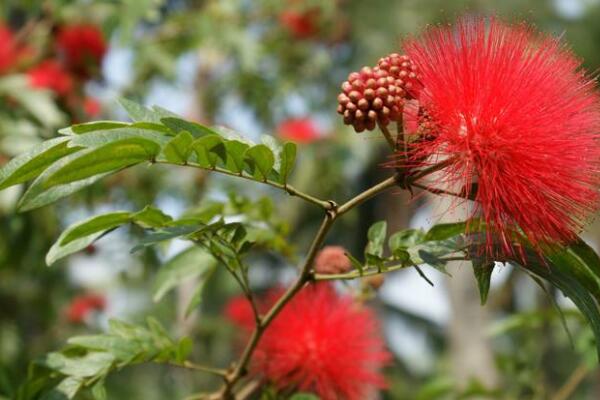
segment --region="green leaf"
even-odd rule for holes
[[[156,302],[160,301],[164,295],[184,281],[192,278],[206,276],[217,264],[216,260],[202,248],[194,246],[180,253],[162,266],[158,273],[154,283],[153,292],[153,300]]]
[[[465,233],[465,231],[469,222],[465,220],[464,222],[450,223],[445,223],[436,225],[429,229],[426,234],[424,240],[427,241],[439,241],[451,238],[460,234]]]
[[[98,130],[82,135],[72,136],[69,146],[97,147],[127,139],[141,139],[156,143],[156,145],[162,147],[170,140],[170,137],[161,132],[154,129],[144,128],[130,126],[128,127],[123,127],[106,130]]]
[[[86,186],[90,185],[108,174],[128,166],[136,164],[145,160],[151,160],[158,152],[160,148],[157,144],[148,140],[136,138],[132,138],[111,143],[95,149],[88,149],[63,157],[43,172],[32,184],[22,198],[19,204],[20,211],[25,211],[45,205],[70,194]]]
[[[595,298],[600,303],[600,260],[594,250],[582,240],[578,239],[567,247],[556,251],[550,252],[545,255],[556,267],[565,273],[575,276],[579,282],[585,286]]]
[[[295,143],[291,142],[287,142],[282,146],[281,157],[281,163],[279,173],[279,183],[286,184],[290,173],[294,167],[296,159],[297,147]]]
[[[63,232],[52,246],[46,256],[46,264],[50,266],[60,259],[81,250],[85,248],[107,232],[122,224],[130,221],[132,215],[128,212],[114,212],[90,218],[72,225]]]
[[[75,124],[70,127],[59,130],[59,134],[60,133],[64,135],[81,134],[102,130],[103,131],[119,128],[124,128],[130,125],[127,123],[115,121],[93,121],[95,122],[90,122],[78,124]]]
[[[200,124],[173,117],[167,117],[165,118],[161,118],[161,122],[166,126],[176,133],[184,131],[191,133],[194,138],[197,138],[208,135],[220,135],[216,131],[210,128]]]
[[[214,168],[217,164],[219,158],[225,162],[226,158],[226,151],[221,137],[216,135],[208,135],[197,139],[193,142],[192,146],[197,156],[197,161],[200,166],[206,168]]]
[[[211,267],[209,266],[206,271],[201,274],[195,290],[193,295],[190,300],[185,312],[185,316],[188,317],[202,302],[204,290],[206,284],[216,269],[218,263],[214,262],[216,263]]]
[[[183,165],[187,163],[189,157],[193,149],[192,147],[192,143],[194,140],[193,136],[187,131],[182,131],[176,136],[167,143],[163,150],[163,154],[166,160],[171,163]]]
[[[101,147],[77,153],[75,157],[63,166],[50,175],[41,183],[43,188],[47,189],[57,185],[69,183],[91,177],[95,175],[116,171],[126,167],[134,165],[144,161],[149,161],[153,160],[160,150],[160,146],[154,142],[149,140],[137,138],[130,138],[107,144]]]
[[[84,380],[82,378],[78,378],[69,376],[61,381],[52,391],[43,396],[41,400],[58,400],[73,399],[84,384]]]
[[[367,236],[368,238],[368,243],[365,250],[365,254],[373,255],[381,258],[383,255],[383,247],[385,240],[387,232],[387,221],[380,221],[375,223],[369,228]]]
[[[353,266],[358,270],[361,275],[363,274],[363,264],[352,255],[351,253],[347,252],[345,254],[348,258]]]
[[[83,222],[76,224],[65,231],[65,235],[60,239],[58,243],[63,246],[77,239],[99,232],[104,232],[128,222],[131,220],[131,213],[123,211],[121,212],[117,212],[109,213],[93,217]]]
[[[561,265],[555,264],[548,265],[541,262],[540,255],[532,251],[528,251],[524,265],[518,262],[512,261],[515,264],[520,265],[528,271],[548,281],[562,291],[566,296],[570,298],[589,321],[595,337],[599,360],[600,358],[600,309],[594,295],[590,294],[585,285],[581,283],[576,275],[566,273],[562,271]]]
[[[70,139],[66,137],[58,137],[60,138],[51,139],[41,143],[25,153],[13,159],[0,170],[0,190],[16,184],[25,182],[38,176],[47,168],[56,161],[81,149],[77,147],[68,147],[66,142]]]
[[[151,206],[146,206],[144,209],[132,215],[133,221],[144,228],[153,228],[165,226],[167,224],[172,221],[172,217],[162,212],[161,210]]]
[[[122,98],[118,100],[119,104],[123,107],[128,114],[131,119],[136,122],[141,121],[160,123],[161,116],[157,112],[150,109],[142,105],[127,99]]]
[[[111,367],[115,360],[114,356],[108,353],[94,352],[78,357],[70,357],[60,353],[54,352],[47,355],[39,362],[45,367],[56,371],[67,376],[82,378],[91,377],[100,374],[106,373]]]
[[[47,170],[43,174],[38,177],[25,193],[19,202],[17,207],[20,212],[28,211],[34,209],[47,205],[67,196],[88,186],[108,175],[110,173],[100,174],[86,179],[62,185],[59,185],[46,190],[42,187],[40,183],[44,178],[48,176]],[[49,169],[53,170],[53,166]]]
[[[394,233],[390,237],[388,243],[391,252],[394,257],[398,254],[404,254],[406,249],[421,243],[424,241],[425,233],[420,229],[408,229]]]
[[[240,174],[243,170],[245,163],[245,157],[247,149],[250,147],[248,144],[235,140],[226,140],[224,144],[226,151],[226,162],[225,166],[229,171]]]
[[[491,277],[495,264],[493,261],[489,262],[485,262],[482,260],[476,259],[472,259],[472,264],[474,273],[477,283],[480,295],[481,306],[485,304],[487,300],[490,288]]]
[[[193,340],[189,337],[185,336],[179,340],[177,347],[176,356],[176,363],[183,363],[189,357],[192,352],[193,348]]]
[[[275,158],[272,151],[269,148],[269,147],[263,144],[258,144],[248,149],[246,153],[246,159],[250,164],[251,168],[255,167],[257,172],[260,174],[260,178],[265,181],[268,179],[275,162]]]
[[[317,396],[313,394],[309,393],[296,393],[292,395],[289,400],[318,400],[321,399]]]
[[[131,254],[137,251],[160,242],[176,238],[185,237],[201,229],[202,225],[194,223],[195,224],[189,224],[162,228],[148,235],[135,246],[131,250]]]

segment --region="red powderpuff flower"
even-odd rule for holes
[[[407,54],[419,69],[424,90],[419,100],[436,129],[432,130],[433,137],[416,143],[413,155],[415,162],[426,157],[432,162],[444,161],[452,163],[442,173],[449,185],[459,188],[464,187],[477,203],[475,212],[487,223],[487,253],[495,252],[493,241],[500,240],[500,249],[512,253],[510,235],[519,229],[538,250],[545,245],[564,243],[574,239],[592,213],[598,209],[600,202],[598,189],[600,164],[600,101],[593,82],[580,69],[580,61],[556,39],[537,33],[525,25],[508,26],[496,20],[464,19],[454,27],[433,27],[421,39],[409,39],[403,46]],[[472,183],[477,183],[477,191],[471,191]]]
[[[313,120],[306,118],[299,118],[295,119],[289,119],[284,121],[278,126],[276,130],[280,138],[284,140],[290,140],[299,143],[307,144],[318,140],[321,136]]]
[[[103,35],[99,28],[93,25],[85,24],[75,24],[66,26],[60,29],[57,36],[57,45],[60,52],[64,55],[67,65],[75,72],[86,75],[98,68],[107,50],[107,46]]]
[[[106,307],[106,301],[104,297],[99,295],[89,294],[75,297],[70,304],[67,310],[67,319],[73,323],[83,323],[89,316],[92,312],[99,311],[103,311]]]
[[[306,39],[315,35],[318,29],[317,25],[317,21],[319,14],[319,9],[311,9],[303,11],[293,10],[286,10],[280,13],[279,18],[279,22],[284,27],[297,39]]]
[[[6,73],[12,69],[28,51],[28,50],[19,46],[12,31],[2,23],[0,23],[0,74]]]
[[[280,389],[294,389],[300,391],[315,392],[322,400],[361,400],[370,397],[377,389],[385,387],[385,380],[381,373],[381,369],[389,358],[389,353],[385,350],[379,327],[372,311],[356,303],[350,296],[339,296],[329,284],[318,284],[304,289],[291,300],[267,329],[257,346],[250,367],[252,374],[262,377],[275,385]],[[268,303],[273,304],[278,296],[270,296]],[[246,314],[252,316],[250,306],[246,305]]]
[[[317,255],[314,264],[314,268],[317,273],[326,274],[337,274],[347,272],[353,267],[349,259],[346,255],[346,250],[340,246],[325,246]]]
[[[45,60],[37,66],[28,71],[29,82],[31,86],[38,88],[50,89],[59,95],[65,95],[69,93],[73,86],[73,81],[71,77],[61,64],[54,60]]]

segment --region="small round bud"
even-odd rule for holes
[[[391,122],[400,120],[405,99],[413,99],[421,86],[418,80],[418,71],[407,56],[394,53],[380,59],[375,67],[364,67],[358,72],[350,73],[347,80],[341,86],[342,92],[338,97],[338,111],[343,117],[344,123],[353,126],[356,132],[375,129],[378,124],[385,126]]]
[[[385,280],[385,276],[382,274],[377,274],[379,275],[374,275],[367,277],[364,279],[364,283],[370,287],[375,290],[377,290],[384,284]]]

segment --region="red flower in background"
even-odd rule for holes
[[[319,14],[319,9],[311,9],[306,11],[286,10],[280,13],[279,18],[280,24],[284,27],[297,39],[305,39],[314,36],[318,30],[318,25],[317,21]]]
[[[510,233],[520,229],[534,246],[571,241],[581,229],[587,218],[599,208],[600,132],[600,101],[593,81],[580,72],[580,63],[571,52],[556,40],[536,33],[524,25],[508,26],[495,20],[467,19],[453,27],[439,27],[428,30],[422,39],[410,39],[403,45],[406,53],[419,69],[424,89],[418,101],[434,123],[433,138],[419,142],[414,149],[414,161],[427,157],[431,163],[450,159],[452,164],[442,172],[444,183],[468,189],[477,182],[477,190],[471,194],[477,202],[476,215],[481,216],[487,225],[487,250],[491,253],[494,240],[499,239],[504,251],[513,252],[510,242]]]
[[[376,390],[385,386],[384,378],[380,371],[389,358],[389,353],[384,349],[384,345],[375,316],[370,309],[356,303],[350,296],[339,296],[329,284],[318,284],[304,289],[294,297],[268,327],[256,348],[250,368],[254,376],[261,376],[281,389],[292,388],[296,390],[315,392],[322,400],[361,400],[369,397]],[[252,310],[246,301],[245,316],[240,318],[244,309],[240,307],[236,313],[236,321],[246,321],[252,317]],[[278,296],[269,296],[268,305],[272,305]],[[241,326],[250,330],[244,322]]]
[[[67,319],[73,323],[83,323],[91,314],[93,312],[103,311],[106,307],[106,301],[103,296],[90,294],[75,297],[70,304],[67,310]]]
[[[69,93],[73,86],[73,80],[68,73],[60,63],[54,60],[45,60],[37,66],[28,71],[28,75],[31,86],[38,88],[50,89],[59,95],[65,95]]]
[[[278,134],[281,139],[293,141],[299,143],[310,143],[318,140],[321,136],[313,120],[308,118],[299,118],[297,119],[289,119],[282,122],[276,129]]]
[[[83,105],[83,109],[85,113],[89,118],[93,118],[98,117],[100,116],[102,112],[102,108],[101,104],[98,99],[91,97],[85,97]]]
[[[57,37],[57,45],[60,52],[64,55],[66,62],[70,69],[82,75],[88,75],[99,67],[107,50],[107,46],[103,35],[101,31],[97,26],[86,24],[77,24],[65,26],[59,30]]]
[[[26,48],[19,46],[12,31],[0,21],[0,74],[6,73],[14,67],[27,52]]]
[[[226,316],[229,320],[237,325],[245,328],[246,329],[252,329],[255,323],[255,319],[250,304],[245,296],[240,295],[230,299],[226,306],[224,311]]]

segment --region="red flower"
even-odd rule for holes
[[[326,274],[337,274],[347,272],[352,268],[351,262],[346,255],[346,250],[340,246],[326,246],[318,253],[314,263],[314,268],[317,273]]]
[[[59,51],[64,55],[67,65],[74,71],[83,75],[88,75],[100,65],[107,49],[106,43],[102,33],[99,28],[93,25],[83,24],[69,25],[62,28],[57,35],[57,43]]]
[[[90,294],[75,297],[70,304],[67,310],[67,317],[70,322],[75,323],[83,323],[93,311],[103,311],[106,307],[106,301],[103,296]]]
[[[407,54],[419,69],[424,89],[419,99],[425,115],[436,129],[427,129],[430,137],[419,142],[414,149],[414,162],[426,156],[431,163],[449,159],[452,164],[443,171],[441,181],[457,188],[464,187],[477,203],[477,212],[487,224],[487,251],[492,253],[493,241],[499,239],[502,250],[512,252],[509,235],[519,229],[534,246],[569,242],[581,230],[586,220],[600,205],[598,172],[600,168],[600,102],[593,82],[580,71],[581,64],[569,50],[555,39],[541,35],[524,25],[508,26],[495,20],[465,19],[453,27],[430,28],[421,39],[409,39],[404,45]],[[477,183],[477,191],[471,191],[472,183]]]
[[[354,302],[351,297],[338,295],[329,284],[319,284],[304,289],[294,297],[268,327],[256,348],[250,368],[254,376],[261,376],[281,389],[315,392],[322,400],[359,400],[367,398],[376,390],[385,386],[385,382],[380,370],[389,358],[389,354],[385,349],[376,319],[371,310]],[[268,303],[272,305],[278,297],[270,295]],[[251,310],[248,305],[245,312],[251,316]]]
[[[13,32],[7,27],[4,24],[0,23],[0,74],[6,73],[12,69],[26,53],[27,49],[20,47],[15,39]]]
[[[246,297],[240,295],[230,299],[225,308],[224,312],[226,317],[232,322],[238,325],[247,329],[251,329],[254,327],[255,321],[251,307]]]
[[[317,31],[317,21],[319,10],[317,9],[313,9],[304,11],[290,10],[286,10],[280,13],[279,18],[280,24],[284,27],[297,39],[304,39],[309,38],[315,35]]]
[[[298,119],[289,119],[282,122],[277,128],[277,132],[281,139],[293,141],[299,143],[311,143],[319,139],[321,136],[317,128],[314,123],[314,121],[308,118],[300,118]]]
[[[101,104],[98,100],[98,99],[91,97],[85,97],[83,105],[83,109],[86,115],[91,118],[98,117],[102,112],[102,108]]]
[[[45,60],[37,66],[28,71],[29,81],[32,87],[49,89],[55,92],[56,94],[64,96],[70,92],[73,86],[73,81],[70,75],[64,69],[61,64],[54,60]]]

